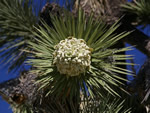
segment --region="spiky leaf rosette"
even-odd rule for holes
[[[150,24],[150,15],[149,17],[150,13],[150,1],[148,0],[133,0],[133,2],[130,2],[124,5],[122,5],[123,9],[129,13],[135,15],[136,19],[136,21],[134,20],[136,25],[142,25],[147,26],[145,25]]]
[[[56,97],[60,97],[64,98],[68,96],[71,98],[75,96],[79,97],[80,90],[87,96],[95,97],[97,95],[101,96],[104,90],[114,95],[118,95],[113,89],[114,86],[120,88],[120,84],[122,84],[119,80],[125,80],[118,75],[120,74],[127,74],[131,72],[116,66],[117,65],[126,65],[127,63],[120,61],[129,58],[127,55],[121,55],[118,53],[124,51],[132,49],[130,48],[114,49],[110,49],[116,42],[129,34],[124,32],[120,34],[113,34],[116,29],[120,26],[116,23],[108,29],[106,25],[100,21],[93,21],[92,16],[86,19],[84,13],[80,10],[78,13],[77,17],[72,16],[70,13],[66,12],[64,17],[59,17],[51,16],[52,20],[53,28],[49,27],[44,21],[43,24],[44,28],[39,26],[36,30],[36,32],[33,32],[36,37],[34,41],[29,42],[30,47],[35,51],[30,52],[33,53],[33,59],[28,60],[28,63],[32,63],[33,67],[35,67],[33,71],[39,73],[39,78],[37,82],[41,83],[41,89],[48,89],[48,93]]]
[[[84,100],[82,100],[80,105],[81,113],[92,113],[90,112],[99,113],[120,113],[120,112],[124,113],[128,113],[132,110],[129,107],[123,108],[125,103],[125,100],[121,100],[115,97],[111,97],[113,96],[109,94],[106,94],[106,98],[97,99],[93,100],[89,98],[89,102],[88,103],[83,101]],[[81,98],[83,99],[84,97]]]
[[[26,40],[31,39],[31,35],[32,35],[31,31],[33,27],[36,23],[37,21],[36,17],[32,11],[33,11],[32,4],[31,0],[11,0],[13,1],[7,0],[1,0],[0,3],[0,48],[0,58],[3,60],[2,63],[7,65],[8,66],[7,64],[9,64],[9,69],[11,70],[15,68],[16,69],[18,69],[18,66],[21,66],[27,57],[27,53],[26,53],[21,50],[29,48],[27,46]]]

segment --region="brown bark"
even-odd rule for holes
[[[87,16],[88,16],[92,13],[94,13],[94,17],[97,18],[95,17],[99,17],[110,25],[111,24],[112,24],[122,16],[121,7],[120,9],[120,4],[126,3],[126,0],[76,0],[73,10],[73,12],[77,12],[78,8],[78,7],[82,8]]]

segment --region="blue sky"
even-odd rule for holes
[[[139,65],[135,66],[135,69],[139,70],[141,65],[143,64],[146,59],[146,56],[136,49],[134,49],[134,50],[126,52],[126,54],[131,54],[135,56],[134,62]],[[11,78],[15,78],[18,74],[19,73],[9,73],[7,72],[8,68],[9,67],[0,66],[0,73],[1,79],[0,77],[0,82],[5,81]],[[9,104],[8,104],[4,101],[3,101],[0,96],[0,113],[12,113],[11,108],[10,110]],[[150,32],[149,34],[147,29],[143,30],[143,32],[144,32],[149,35],[150,35]],[[32,0],[36,3],[34,4],[38,4],[39,6],[39,2],[36,2],[40,0]],[[43,0],[42,6],[43,5],[47,2],[44,2],[47,0]],[[131,66],[128,66],[128,69],[131,69]],[[128,44],[126,44],[126,46],[131,46]],[[129,79],[132,79],[132,77],[129,77]],[[0,60],[1,62],[1,58]],[[130,62],[129,60],[128,62]]]

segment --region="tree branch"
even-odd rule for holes
[[[132,29],[135,31],[133,32],[127,37],[126,36],[125,42],[126,42],[132,45],[137,45],[135,47],[143,53],[149,57],[150,55],[150,41],[149,37],[142,32],[136,29],[133,27],[134,26],[130,26],[130,28],[133,28],[135,29]],[[128,28],[129,30],[129,26]]]
[[[126,37],[123,41],[135,46],[135,47],[143,53],[148,56],[150,56],[150,38],[145,34],[132,25],[131,26],[131,22],[130,24],[126,18],[125,22],[124,20],[120,21],[123,23],[122,24],[119,28],[118,30],[119,32],[128,31],[132,31],[131,34]],[[130,18],[132,17],[127,17]]]

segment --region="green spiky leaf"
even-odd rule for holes
[[[149,18],[150,12],[150,1],[148,0],[134,0],[133,2],[129,2],[124,5],[122,5],[123,9],[129,13],[130,14],[131,14],[135,15],[136,19],[136,21],[134,20],[135,21],[134,25],[136,22],[136,25],[142,25],[147,26],[145,25],[150,24],[150,16]]]
[[[91,17],[88,19],[85,18],[84,13],[80,10],[77,17],[74,17],[73,15],[66,11],[64,17],[57,17],[51,15],[53,27],[49,27],[44,21],[43,24],[44,28],[39,26],[33,34],[36,36],[35,41],[29,41],[28,43],[33,51],[31,52],[33,55],[33,59],[31,59],[27,62],[32,64],[35,68],[34,72],[40,73],[39,80],[36,82],[41,83],[41,89],[49,88],[48,95],[54,95],[57,97],[69,98],[72,99],[75,95],[79,95],[80,90],[86,95],[89,95],[94,98],[97,95],[102,96],[105,91],[113,95],[120,95],[112,87],[117,87],[121,89],[120,84],[121,84],[120,80],[126,80],[122,78],[119,74],[124,74],[126,77],[126,74],[132,74],[128,70],[116,67],[117,62],[123,65],[127,64],[121,61],[129,58],[129,56],[123,55],[118,54],[123,51],[129,50],[132,48],[112,49],[109,48],[114,45],[117,41],[128,35],[130,33],[113,34],[116,29],[120,26],[116,23],[111,27],[107,30],[107,26],[99,20],[94,22]],[[55,46],[61,41],[65,39],[70,36],[77,38],[85,40],[88,47],[92,48],[91,59],[91,64],[90,69],[83,73],[78,76],[71,77],[61,74],[60,73],[57,68],[53,63],[54,58],[53,54],[55,50]]]

